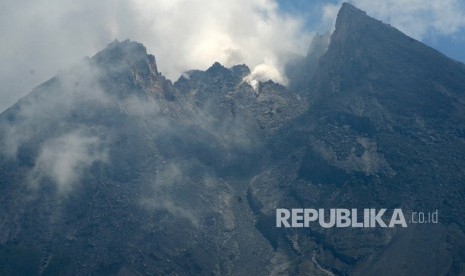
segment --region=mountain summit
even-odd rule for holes
[[[94,61],[102,67],[111,67],[115,70],[130,66],[129,67],[143,71],[148,75],[159,75],[154,55],[148,55],[145,47],[141,43],[130,41],[129,39],[122,42],[116,40],[108,45],[105,49],[97,53],[92,59]]]
[[[0,275],[190,275],[194,274],[241,275],[458,275],[464,273],[465,207],[463,202],[465,175],[465,66],[344,2],[339,13],[333,34],[316,36],[307,56],[288,65],[290,84],[288,88],[272,81],[260,82],[256,89],[245,80],[251,71],[245,64],[228,68],[216,62],[208,70],[190,70],[173,83],[158,71],[155,59],[142,44],[128,40],[111,43],[102,51],[47,81],[0,115],[0,214]],[[407,227],[359,227],[325,228],[316,222],[301,228],[276,228],[276,208],[355,209],[361,214],[367,209],[401,209],[407,220]],[[439,223],[412,223],[412,214],[439,212]]]
[[[172,88],[170,82],[158,71],[154,55],[147,54],[146,48],[140,43],[126,40],[122,42],[115,41],[111,43],[103,50],[99,52],[90,60],[92,64],[98,68],[101,72],[102,79],[100,81],[108,90],[123,96],[129,91],[145,94],[150,94],[157,97],[163,96],[165,99],[174,100],[175,96],[175,92]]]

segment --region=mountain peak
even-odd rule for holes
[[[230,68],[227,68],[218,62],[216,62],[204,72],[209,76],[212,77],[230,77],[240,79],[240,80],[247,75],[250,74],[250,70],[247,65],[243,64],[239,65],[236,65]]]
[[[91,59],[91,63],[101,70],[102,74],[101,82],[110,90],[117,94],[126,95],[128,91],[142,91],[146,94],[158,95],[162,94],[166,97],[172,99],[173,97],[170,93],[166,94],[170,82],[158,71],[156,63],[155,56],[147,53],[147,50],[143,44],[128,39],[121,42],[117,40],[107,45],[107,47],[93,56]]]
[[[358,32],[363,31],[368,24],[372,24],[375,22],[379,23],[381,22],[373,18],[369,17],[365,11],[359,9],[351,4],[345,2],[340,9],[337,16],[335,28],[335,33],[341,33]]]
[[[116,40],[106,46],[107,47],[92,57],[92,60],[100,67],[111,70],[125,68],[129,67],[141,71],[155,75],[159,74],[157,69],[155,57],[151,54],[147,54],[147,50],[143,44],[128,39],[121,42]]]
[[[339,16],[343,15],[347,15],[351,17],[352,17],[355,15],[362,16],[366,16],[366,12],[360,9],[359,9],[352,4],[347,2],[343,2],[339,12]]]
[[[355,58],[368,53],[377,53],[382,56],[389,52],[391,56],[396,52],[411,51],[418,52],[419,48],[427,48],[427,46],[416,43],[415,39],[411,38],[392,26],[374,18],[370,17],[367,13],[348,3],[343,3],[336,20],[335,29],[331,35],[329,47],[330,52],[341,57],[348,56]]]
[[[336,23],[336,27],[331,37],[328,49],[319,61],[318,71],[312,81],[312,96],[316,105],[322,110],[335,113],[337,109],[350,113],[361,114],[382,125],[386,125],[384,121],[387,117],[394,118],[397,113],[419,116],[431,116],[431,110],[437,111],[437,118],[449,116],[446,111],[451,109],[452,104],[448,94],[440,91],[457,91],[455,87],[460,87],[457,76],[463,74],[465,68],[428,46],[408,36],[390,25],[369,16],[363,11],[345,2],[339,12]],[[395,110],[389,116],[385,115],[388,110]],[[444,104],[438,109],[440,103]]]
[[[228,74],[230,70],[225,67],[218,62],[215,62],[213,65],[206,70],[206,73],[212,75],[221,75]]]

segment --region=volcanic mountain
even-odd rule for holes
[[[47,81],[0,115],[0,233],[0,275],[189,275],[193,274],[240,275],[457,275],[465,272],[465,218],[463,198],[465,194],[465,66],[363,12],[350,4],[344,3],[338,15],[334,32],[329,36],[317,36],[307,56],[286,66],[291,83],[286,87],[273,81],[261,82],[254,88],[246,80],[251,71],[245,64],[227,68],[217,62],[205,71],[190,70],[173,83],[158,71],[154,56],[148,54],[142,44],[128,40],[109,44],[107,48]],[[316,222],[307,228],[276,228],[275,208],[403,209],[409,227],[323,228]],[[409,221],[413,212],[432,212],[438,210],[439,223],[416,224]]]

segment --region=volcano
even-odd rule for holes
[[[155,57],[140,43],[128,40],[111,42],[106,48],[46,81],[0,115],[0,252],[0,275],[384,275],[457,275],[465,273],[465,204],[465,93],[465,65],[451,59],[345,2],[339,12],[333,34],[316,36],[307,56],[294,61],[286,67],[290,83],[286,86],[270,81],[251,84],[246,79],[251,73],[247,65],[225,66],[215,62],[208,70],[190,70],[173,83],[159,72]],[[316,222],[304,227],[276,227],[277,208],[357,209],[361,215],[365,209],[403,210],[407,227],[322,227]],[[438,221],[423,219],[436,213]]]

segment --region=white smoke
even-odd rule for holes
[[[286,76],[283,72],[283,68],[278,65],[277,63],[270,60],[265,60],[265,62],[260,64],[255,67],[249,75],[243,79],[253,87],[256,92],[259,88],[259,82],[262,82],[270,80],[286,85],[289,82]]]

